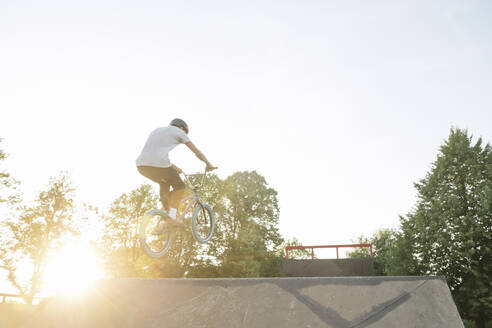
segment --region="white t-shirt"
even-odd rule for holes
[[[186,133],[178,127],[172,126],[160,127],[151,132],[139,156],[136,161],[136,166],[149,166],[166,168],[172,166],[169,157],[169,152],[181,143],[189,142],[190,140]]]

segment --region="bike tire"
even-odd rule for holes
[[[157,229],[157,225],[161,224],[162,220],[166,219],[166,215],[160,210],[155,209],[147,212],[144,216],[141,224],[139,233],[140,243],[143,250],[147,255],[153,258],[158,258],[164,255],[168,251],[173,239],[173,229],[165,226],[161,227],[162,232],[156,233],[152,233]]]
[[[201,243],[207,243],[212,237],[214,233],[215,223],[215,218],[214,213],[212,209],[208,204],[204,203],[197,203],[194,209],[192,217],[192,226],[193,234],[196,240]]]

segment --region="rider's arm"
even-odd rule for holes
[[[185,143],[185,144],[197,157],[198,158],[206,164],[206,170],[209,171],[215,169],[215,167],[211,164],[200,150],[190,141],[188,142]]]

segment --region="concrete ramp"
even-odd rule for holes
[[[101,281],[95,289],[78,299],[55,298],[34,316],[25,327],[143,327],[147,328],[168,327],[312,327],[354,328],[359,327],[399,327],[403,328],[418,327],[464,327],[445,281],[442,277],[323,277],[319,278],[269,278],[247,279],[120,279]]]

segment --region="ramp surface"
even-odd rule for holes
[[[319,278],[269,278],[247,279],[120,279],[101,281],[95,289],[79,299],[68,299],[56,298],[44,307],[26,326],[30,327],[144,327],[148,328],[167,327],[332,327],[340,328],[354,327],[447,327],[464,327],[458,313],[445,280],[439,277],[323,277]]]

